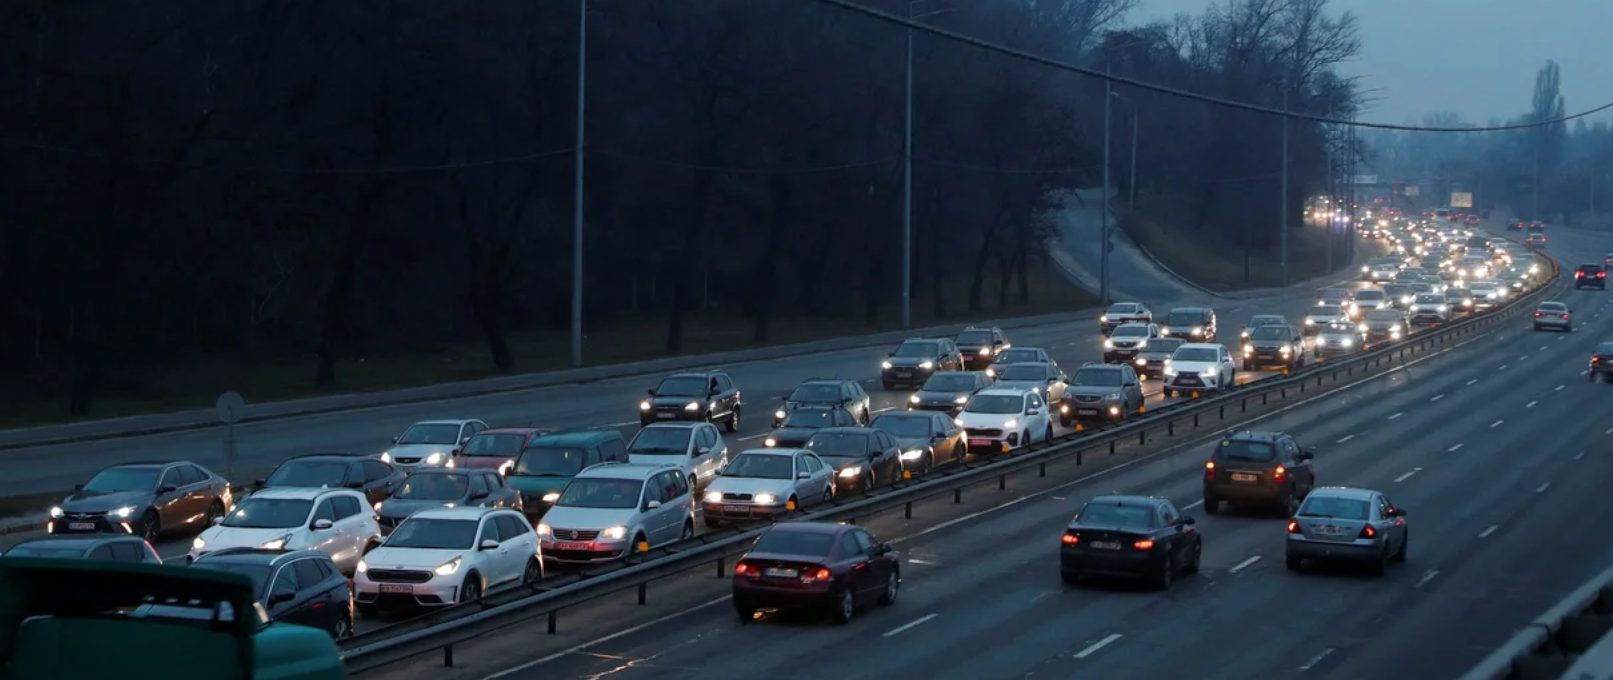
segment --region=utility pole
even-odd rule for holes
[[[1140,113],[1140,107],[1136,101],[1132,99],[1132,135],[1131,140],[1128,209],[1135,214],[1135,203],[1137,195],[1138,140]]]
[[[903,225],[902,286],[902,329],[911,328],[912,269],[912,167],[913,85],[914,39],[912,29],[908,27],[906,40],[904,147]],[[912,2],[907,2],[908,20],[912,22]]]
[[[583,288],[584,284],[584,213],[586,81],[587,43],[587,0],[579,0],[579,25],[577,60],[576,111],[576,124],[574,162],[573,268],[571,329],[572,333],[572,362],[574,367],[583,367],[582,349],[583,333],[582,321],[584,300]]]
[[[1281,285],[1285,287],[1289,286],[1288,249],[1288,229],[1286,221],[1288,215],[1289,169],[1289,119],[1288,115],[1289,99],[1287,83],[1285,78],[1283,82],[1282,129],[1282,161],[1280,211],[1278,224],[1279,230]]]
[[[1109,203],[1111,187],[1111,173],[1110,169],[1111,155],[1112,105],[1113,96],[1112,81],[1108,77],[1111,73],[1112,62],[1106,60],[1105,79],[1103,141],[1103,182],[1100,206],[1101,223],[1100,256],[1100,302],[1107,305],[1109,301],[1109,252],[1110,244]]]
[[[1326,268],[1329,272],[1333,271],[1333,246],[1335,226],[1338,220],[1338,212],[1335,188],[1332,130],[1326,129],[1324,133],[1324,145],[1326,153],[1327,176],[1326,183],[1327,207],[1325,215],[1326,221],[1325,234],[1326,258]],[[1334,114],[1330,107],[1328,118],[1332,118]]]

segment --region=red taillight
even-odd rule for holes
[[[1581,278],[1585,276],[1585,272],[1576,272],[1576,278]]]
[[[1215,463],[1212,461],[1206,461],[1205,468],[1204,479],[1211,480],[1215,479]]]
[[[832,573],[828,568],[819,568],[816,572],[811,575],[811,578],[822,581],[831,579]]]
[[[1605,278],[1608,274],[1604,271],[1602,271],[1597,274],[1598,278]]]
[[[1078,534],[1071,533],[1067,533],[1062,536],[1062,541],[1063,545],[1077,545],[1080,540]]]
[[[1594,356],[1590,359],[1591,363],[1597,363],[1601,360],[1599,356]]]
[[[1279,464],[1274,471],[1273,480],[1276,484],[1285,481],[1287,471],[1285,467]]]
[[[1369,539],[1374,538],[1377,534],[1376,530],[1370,525],[1365,525],[1358,535],[1358,538],[1365,539]]]
[[[1567,313],[1561,314],[1561,318],[1566,320],[1570,318],[1570,315]]]
[[[751,572],[752,568],[751,565],[745,562],[741,562],[735,565],[734,571],[735,575],[743,575]]]
[[[1155,543],[1152,539],[1144,539],[1137,541],[1133,544],[1135,549],[1140,550],[1150,550],[1154,547]]]
[[[1534,316],[1537,317],[1537,318],[1542,316],[1542,313],[1538,311],[1534,313]]]
[[[1287,526],[1287,532],[1291,534],[1298,534],[1302,532],[1296,520],[1291,520]]]

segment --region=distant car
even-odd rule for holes
[[[461,452],[456,461],[456,468],[485,469],[493,469],[503,474],[513,465],[515,460],[531,440],[539,436],[557,431],[552,428],[493,428],[480,432],[462,447]]]
[[[743,451],[723,470],[723,474],[711,483],[702,495],[703,520],[706,527],[717,527],[729,522],[741,522],[779,517],[793,510],[798,510],[828,502],[834,498],[836,469],[813,453],[802,449],[767,448]]]
[[[1269,325],[1286,326],[1290,325],[1286,318],[1282,315],[1274,314],[1256,314],[1251,317],[1248,323],[1244,326],[1240,332],[1240,339],[1247,339],[1252,330],[1261,326]]]
[[[625,442],[618,430],[581,430],[548,434],[533,439],[505,475],[509,485],[520,492],[522,510],[530,520],[542,517],[549,507],[558,500],[571,479],[587,467],[604,463],[625,463],[630,461]]]
[[[515,583],[530,584],[542,578],[543,570],[537,535],[522,513],[502,508],[462,507],[424,510],[406,519],[383,545],[366,555],[353,579],[358,611],[367,616],[398,605],[433,607],[476,601],[500,585]]]
[[[877,416],[871,424],[872,428],[882,430],[894,439],[899,449],[903,469],[923,474],[931,470],[933,466],[964,461],[968,454],[966,441],[962,427],[958,426],[952,417],[939,413],[890,411]]]
[[[1313,342],[1314,356],[1319,359],[1346,355],[1361,351],[1365,344],[1365,333],[1361,331],[1357,324],[1347,321],[1337,321],[1322,328]]]
[[[1352,561],[1367,564],[1374,575],[1382,576],[1391,562],[1406,562],[1409,540],[1405,509],[1397,508],[1384,494],[1371,490],[1324,486],[1313,491],[1287,524],[1286,565],[1289,570],[1300,571],[1307,559]]]
[[[751,622],[759,609],[797,609],[826,610],[841,624],[850,623],[859,606],[873,602],[888,606],[896,603],[902,576],[899,555],[889,543],[881,543],[862,527],[828,522],[793,522],[774,526],[763,533],[735,566],[732,581],[733,604],[740,622]]]
[[[311,454],[292,458],[278,465],[266,479],[258,480],[254,485],[257,490],[289,488],[315,489],[328,488],[341,488],[358,490],[368,497],[367,506],[382,501],[408,476],[406,471],[373,458],[348,454]]]
[[[1408,330],[1406,317],[1404,313],[1397,309],[1381,309],[1368,312],[1364,320],[1359,326],[1366,337],[1367,342],[1374,342],[1383,341],[1396,342],[1404,338]]]
[[[813,407],[839,408],[848,412],[860,423],[866,425],[871,419],[871,398],[854,379],[809,379],[796,387],[785,399],[783,405],[773,413],[773,428],[781,427],[790,412],[800,408]]]
[[[1576,269],[1575,278],[1575,289],[1594,288],[1598,290],[1605,290],[1607,274],[1607,270],[1603,265],[1591,264],[1582,264]]]
[[[1445,289],[1444,298],[1452,313],[1468,313],[1474,310],[1474,298],[1471,291],[1465,288],[1452,287]]]
[[[1203,500],[1206,513],[1217,514],[1225,501],[1242,506],[1265,506],[1281,512],[1284,517],[1289,516],[1303,499],[1315,488],[1314,452],[1301,447],[1294,437],[1285,433],[1243,431],[1224,437],[1212,451],[1203,473]]]
[[[1060,423],[1067,428],[1077,421],[1122,421],[1141,411],[1145,398],[1139,378],[1130,366],[1094,364],[1084,366],[1076,372],[1058,405]]]
[[[957,417],[956,422],[966,430],[969,451],[980,455],[1006,452],[1012,449],[1050,440],[1053,436],[1052,423],[1047,404],[1040,395],[1024,390],[993,388],[977,394]]]
[[[978,370],[986,368],[992,363],[996,354],[1013,347],[1004,331],[997,327],[983,328],[969,327],[958,334],[953,341],[963,357],[965,370]]]
[[[992,365],[984,369],[984,375],[989,378],[996,379],[998,370],[1001,366],[1018,363],[1048,363],[1056,367],[1057,363],[1045,349],[1037,347],[1013,347],[994,354]]]
[[[1218,336],[1218,323],[1216,314],[1213,309],[1202,307],[1184,307],[1172,309],[1168,314],[1165,323],[1160,326],[1160,338],[1178,338],[1188,342],[1215,342]]]
[[[881,362],[881,379],[884,390],[892,390],[902,386],[914,386],[921,385],[937,372],[963,370],[963,357],[950,338],[911,338],[904,341]]]
[[[1379,289],[1364,289],[1356,292],[1354,300],[1356,302],[1358,313],[1387,307],[1390,303],[1385,292]]]
[[[1409,309],[1409,323],[1441,324],[1448,322],[1451,317],[1451,309],[1443,293],[1418,293]]]
[[[834,407],[808,407],[791,411],[785,420],[763,440],[764,446],[771,448],[802,448],[815,432],[821,429],[831,427],[853,427],[862,425],[851,414],[843,409]]]
[[[673,423],[656,423],[641,429],[627,445],[628,462],[676,465],[682,467],[686,476],[698,492],[711,482],[728,462],[728,448],[714,424],[677,422]]]
[[[640,426],[661,421],[691,420],[723,424],[728,433],[737,431],[743,408],[740,392],[729,375],[718,370],[698,373],[679,373],[664,378],[657,386],[648,390],[649,398],[639,403]]]
[[[1589,367],[1587,371],[1587,375],[1590,382],[1613,382],[1613,342],[1604,341],[1598,344],[1589,361]]]
[[[956,415],[974,394],[991,386],[991,380],[984,373],[976,372],[947,371],[938,373],[930,377],[918,391],[909,397],[907,409],[918,411],[938,411],[952,415]],[[1009,352],[1021,351],[1017,348]]]
[[[1533,318],[1533,330],[1538,331],[1546,329],[1553,329],[1568,332],[1573,331],[1571,313],[1566,304],[1558,301],[1546,301],[1538,305]]]
[[[810,451],[835,470],[836,493],[847,493],[874,489],[879,486],[895,484],[902,479],[901,450],[891,436],[883,430],[863,427],[834,427],[817,430],[802,448]]]
[[[1545,234],[1541,233],[1534,234],[1530,234],[1527,239],[1527,243],[1532,246],[1543,246],[1547,244],[1547,238]]]
[[[1162,392],[1167,398],[1184,391],[1223,391],[1234,385],[1236,380],[1236,364],[1230,352],[1223,345],[1204,343],[1187,343],[1178,348],[1165,372]]]
[[[340,640],[353,634],[354,606],[349,583],[326,554],[313,550],[276,550],[243,548],[223,551],[194,562],[192,568],[239,574],[249,578],[258,592],[258,599],[272,621],[303,625],[326,631],[332,638]],[[173,609],[172,614],[178,614],[180,609],[148,604],[151,609]],[[164,615],[161,611],[148,614]]]
[[[492,470],[480,469],[471,470],[431,469],[416,472],[387,500],[374,505],[382,533],[387,535],[410,516],[419,511],[447,507],[499,507],[521,510],[520,493],[507,485],[503,476]]]
[[[1118,302],[1110,305],[1100,317],[1100,331],[1103,335],[1107,335],[1115,328],[1126,323],[1152,323],[1153,319],[1152,313],[1146,305],[1136,302]]]
[[[205,530],[213,521],[224,516],[234,502],[227,480],[203,467],[188,461],[151,463],[131,463],[105,468],[84,483],[76,486],[74,492],[49,511],[48,531],[54,534],[107,533],[138,536],[154,544],[163,536],[180,532],[193,533]]]
[[[476,434],[488,428],[487,424],[479,420],[470,419],[425,421],[414,424],[392,440],[394,445],[380,455],[381,461],[407,471],[423,468],[453,467],[462,447]]]
[[[1175,351],[1186,342],[1182,338],[1167,337],[1150,341],[1148,346],[1140,351],[1133,361],[1135,371],[1140,379],[1159,378],[1163,376],[1166,367]]]
[[[162,560],[150,543],[140,537],[107,535],[87,535],[83,536],[54,536],[20,543],[5,551],[3,557],[70,558],[155,564],[161,564]]]
[[[1153,497],[1112,495],[1096,497],[1087,502],[1067,526],[1061,538],[1060,573],[1066,583],[1077,586],[1083,577],[1091,575],[1143,578],[1157,589],[1168,589],[1178,574],[1194,574],[1199,571],[1203,547],[1202,536],[1196,528],[1194,518],[1184,515],[1166,499]]]
[[[1304,334],[1308,336],[1320,332],[1321,328],[1337,321],[1348,320],[1353,316],[1349,309],[1341,305],[1320,305],[1311,309],[1304,318]]]
[[[592,466],[576,476],[537,528],[544,560],[575,564],[610,562],[634,553],[694,538],[695,500],[691,487],[681,469],[672,466],[611,463]]]
[[[1067,376],[1055,366],[1048,363],[1036,362],[1032,363],[1019,363],[1000,366],[994,387],[1024,389],[1039,393],[1050,403],[1056,402],[1061,399],[1067,387]]]
[[[317,550],[330,556],[342,573],[353,573],[361,556],[380,543],[381,529],[372,508],[367,506],[363,494],[356,490],[337,488],[292,488],[265,489],[245,499],[227,516],[194,539],[186,561],[192,563],[220,550],[240,548],[260,548],[266,550]]]
[[[1103,343],[1103,363],[1132,362],[1139,352],[1146,348],[1150,340],[1161,338],[1159,326],[1154,324],[1131,323],[1117,327]]]

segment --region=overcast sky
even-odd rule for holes
[[[1613,0],[1331,0],[1332,12],[1350,11],[1358,16],[1362,49],[1358,60],[1340,70],[1362,78],[1362,84],[1379,101],[1361,117],[1375,122],[1398,123],[1436,111],[1452,110],[1475,124],[1528,112],[1535,74],[1548,59],[1555,59],[1561,67],[1562,91],[1570,114],[1613,101],[1613,41],[1608,40],[1613,24]],[[1133,20],[1140,22],[1184,12],[1195,14],[1228,0],[1143,0]],[[1594,120],[1613,121],[1613,114],[1603,113]]]

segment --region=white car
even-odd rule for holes
[[[1346,321],[1352,316],[1346,307],[1340,305],[1315,306],[1304,318],[1304,331],[1306,335],[1312,335],[1320,331],[1320,329],[1339,321]]]
[[[1443,293],[1419,293],[1415,297],[1408,310],[1409,323],[1444,323],[1450,320],[1450,308]]]
[[[693,491],[681,468],[674,466],[629,463],[603,463],[586,468],[573,478],[537,527],[545,560],[567,563],[592,563],[613,561],[634,553],[692,538],[695,524]]]
[[[639,430],[627,446],[628,462],[661,465],[674,465],[680,467],[697,491],[711,482],[728,462],[728,450],[716,426],[709,422],[655,422]]]
[[[1056,403],[1062,398],[1067,388],[1067,376],[1051,363],[1037,362],[1025,362],[997,366],[994,387],[1010,389],[1023,389],[1041,394],[1048,403]]]
[[[1370,311],[1376,309],[1384,309],[1391,306],[1387,296],[1383,290],[1379,289],[1363,289],[1356,292],[1354,299],[1357,304],[1359,309],[1363,311]]]
[[[215,550],[227,548],[259,548],[271,550],[317,550],[329,556],[344,574],[351,574],[357,569],[360,558],[381,540],[381,529],[364,493],[355,490],[319,488],[271,488],[257,492],[238,502],[231,512],[195,538],[187,558],[187,564]]]
[[[957,425],[965,429],[968,449],[973,453],[1004,451],[1051,439],[1053,435],[1051,413],[1046,401],[1037,393],[1022,389],[992,387],[974,395],[955,419]]]
[[[1164,370],[1164,395],[1169,398],[1178,392],[1191,391],[1222,391],[1235,384],[1236,376],[1236,364],[1232,355],[1223,344],[1191,343],[1183,345],[1176,350]]]
[[[798,509],[833,500],[835,484],[835,469],[812,452],[800,449],[749,449],[735,457],[718,478],[709,485],[702,498],[703,518],[707,527],[716,527],[727,521],[744,521],[781,515],[789,511],[792,499]]]
[[[1472,282],[1468,287],[1474,298],[1475,308],[1480,309],[1492,308],[1504,302],[1507,296],[1504,287],[1497,282],[1489,280]]]
[[[423,510],[408,517],[384,542],[360,561],[353,580],[357,610],[367,616],[391,606],[443,606],[473,601],[500,585],[514,582],[529,583],[542,579],[543,571],[539,543],[533,529],[521,512],[508,508],[460,507]]]
[[[487,424],[478,419],[424,421],[412,425],[400,435],[393,438],[393,446],[379,456],[381,461],[405,470],[411,470],[424,467],[455,467],[454,459],[472,436],[488,428]]]

